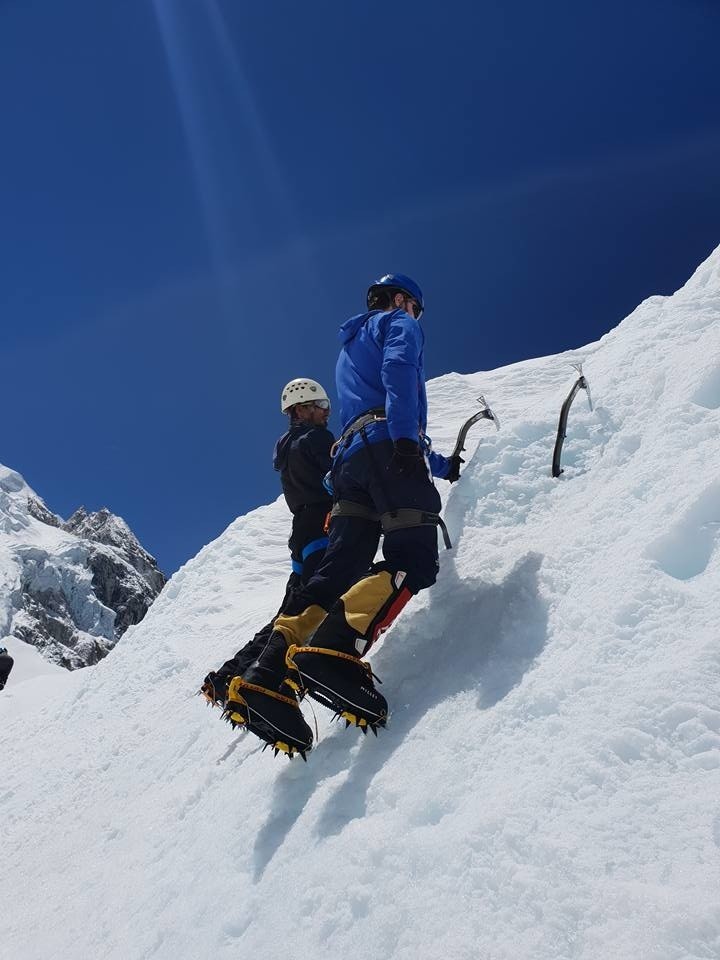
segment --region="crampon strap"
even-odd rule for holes
[[[232,683],[234,693],[239,689],[243,689],[258,692],[284,703],[297,707],[297,702],[294,698],[290,698],[261,686],[247,682],[239,678]]]
[[[286,664],[289,669],[298,670],[297,666],[294,662],[294,656],[298,653],[311,653],[327,655],[350,661],[365,670],[369,675],[379,683],[383,682],[373,672],[369,663],[362,661],[356,657],[342,652],[326,648],[310,646],[298,646],[293,644],[288,649],[286,656]]]

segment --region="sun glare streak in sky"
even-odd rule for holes
[[[173,4],[164,0],[152,0],[160,36],[165,54],[192,165],[212,256],[216,266],[221,266],[229,238],[225,236],[219,193],[213,173],[208,131],[205,127],[197,78],[193,77],[193,62],[184,44],[181,27]]]
[[[286,185],[281,166],[272,148],[248,81],[241,64],[240,56],[232,39],[223,14],[216,0],[206,0],[206,7],[213,35],[218,46],[229,87],[240,108],[242,122],[249,131],[253,147],[259,161],[261,172],[267,180],[278,210],[292,217],[293,211],[291,197]]]
[[[212,270],[218,286],[224,322],[230,323],[236,314],[238,289],[247,281],[246,259],[253,254],[241,247],[255,248],[251,217],[241,215],[260,193],[267,210],[265,225],[271,224],[278,247],[293,249],[304,270],[320,280],[312,243],[304,234],[281,165],[272,145],[241,62],[241,54],[233,40],[217,0],[211,0],[192,8],[192,20],[168,0],[153,0],[153,6],[192,166],[209,247]],[[225,142],[224,131],[240,129],[245,132],[246,155],[241,155]]]
[[[225,323],[229,323],[235,311],[231,279],[233,262],[237,256],[238,224],[228,214],[225,199],[229,185],[224,180],[223,169],[217,158],[223,155],[223,146],[209,119],[221,101],[213,100],[208,76],[202,67],[203,51],[197,37],[196,23],[183,22],[183,15],[171,0],[153,0],[153,7],[192,167],[199,202],[207,238],[211,272],[214,278],[220,316]],[[230,124],[238,122],[236,117],[229,116],[224,119]],[[193,8],[193,14],[203,10],[198,6]]]
[[[250,135],[250,140],[259,164],[260,172],[266,181],[272,206],[269,212],[277,225],[276,243],[286,251],[291,247],[306,272],[310,271],[318,286],[320,285],[320,272],[314,246],[304,229],[287,183],[287,178],[272,145],[249,82],[242,66],[241,55],[234,43],[218,0],[206,0],[208,15],[215,38],[222,55],[222,61],[229,86],[241,109],[241,117]]]

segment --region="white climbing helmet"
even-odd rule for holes
[[[326,401],[329,405],[329,398],[323,387],[317,382],[311,379],[299,378],[291,381],[284,387],[281,396],[281,410],[284,414],[293,406],[297,404],[321,400]]]

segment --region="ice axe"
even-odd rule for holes
[[[499,432],[500,426],[499,420],[487,403],[484,396],[480,395],[476,401],[481,404],[481,409],[474,414],[465,421],[460,429],[451,457],[459,456],[465,449],[465,441],[470,428],[474,424],[482,419],[492,420]]]
[[[578,372],[579,376],[563,404],[561,410],[552,464],[552,476],[557,479],[563,472],[560,463],[562,448],[567,432],[567,423],[569,411],[575,397],[582,388],[586,391],[589,408],[592,413],[593,409],[592,399],[588,382],[583,374],[581,363],[571,363],[572,367]]]

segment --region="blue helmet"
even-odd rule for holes
[[[410,297],[416,300],[420,307],[420,316],[424,310],[424,300],[422,292],[418,284],[409,277],[399,273],[387,274],[378,279],[369,287],[367,295],[367,304],[369,310],[372,296],[377,289],[383,287],[387,287],[399,289]]]

